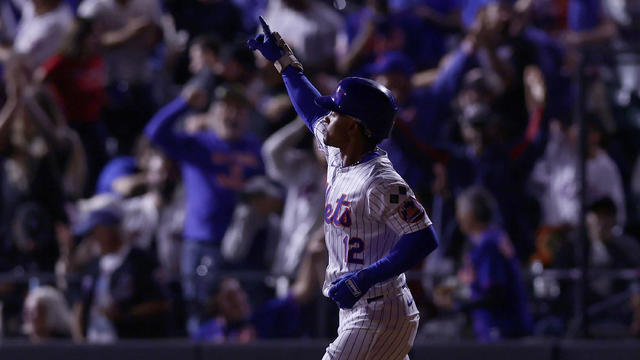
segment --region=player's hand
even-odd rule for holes
[[[248,40],[247,43],[248,47],[252,50],[258,50],[267,59],[271,61],[275,61],[281,58],[283,54],[282,49],[279,45],[278,37],[277,33],[272,33],[268,25],[261,15],[259,19],[262,27],[263,33],[258,35],[254,38]]]
[[[348,309],[352,308],[357,301],[366,293],[370,286],[364,281],[362,277],[358,276],[359,273],[350,273],[343,275],[332,282],[332,286],[329,291],[329,295],[330,299],[336,302],[340,308]]]

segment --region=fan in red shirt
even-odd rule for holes
[[[98,42],[90,22],[77,18],[74,28],[61,52],[48,59],[35,73],[35,78],[49,86],[66,117],[70,127],[77,131],[80,136],[87,154],[89,176],[84,191],[87,195],[91,192],[100,170],[108,159],[105,145],[108,133],[104,124],[100,121],[102,109],[106,102],[106,75],[105,62],[98,52]]]
[[[92,33],[90,23],[82,20],[77,20],[69,40],[61,52],[48,59],[36,73],[37,78],[49,84],[56,96],[70,124],[78,122],[94,122],[100,118],[100,111],[106,100],[105,89],[106,77],[104,60],[96,51],[97,43]]]

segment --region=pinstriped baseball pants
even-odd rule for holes
[[[363,298],[351,309],[340,309],[338,336],[327,348],[323,360],[409,360],[408,353],[412,347],[417,331],[419,320],[419,314],[409,288],[404,287],[396,292],[386,294],[379,300],[368,302]]]

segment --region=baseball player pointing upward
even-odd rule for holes
[[[330,257],[322,292],[340,306],[338,337],[327,348],[323,359],[407,359],[415,337],[420,316],[406,284],[404,272],[421,262],[437,245],[436,235],[425,212],[404,180],[396,173],[386,155],[376,145],[389,135],[398,108],[395,99],[388,89],[368,79],[353,77],[343,78],[332,96],[322,96],[303,74],[302,66],[278,33],[272,33],[264,20],[260,17],[263,33],[248,41],[249,48],[259,51],[267,59],[272,61],[282,76],[295,109],[315,136],[320,147],[327,157],[328,169],[324,214],[325,238]]]

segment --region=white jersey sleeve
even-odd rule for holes
[[[374,181],[368,190],[366,195],[367,207],[370,216],[378,219],[392,229],[396,234],[400,236],[418,231],[426,228],[432,224],[422,205],[417,201],[413,192],[406,183],[399,179],[395,179],[388,181]]]
[[[313,131],[316,141],[318,149],[322,151],[327,155],[327,146],[324,141],[327,132],[328,124],[320,119],[318,119],[313,125]]]
[[[329,166],[336,166],[336,164],[340,163],[340,152],[339,148],[329,146],[325,144],[325,137],[327,132],[328,124],[321,119],[317,120],[313,126],[314,130],[314,135],[317,145],[318,149],[324,153],[326,157]]]

